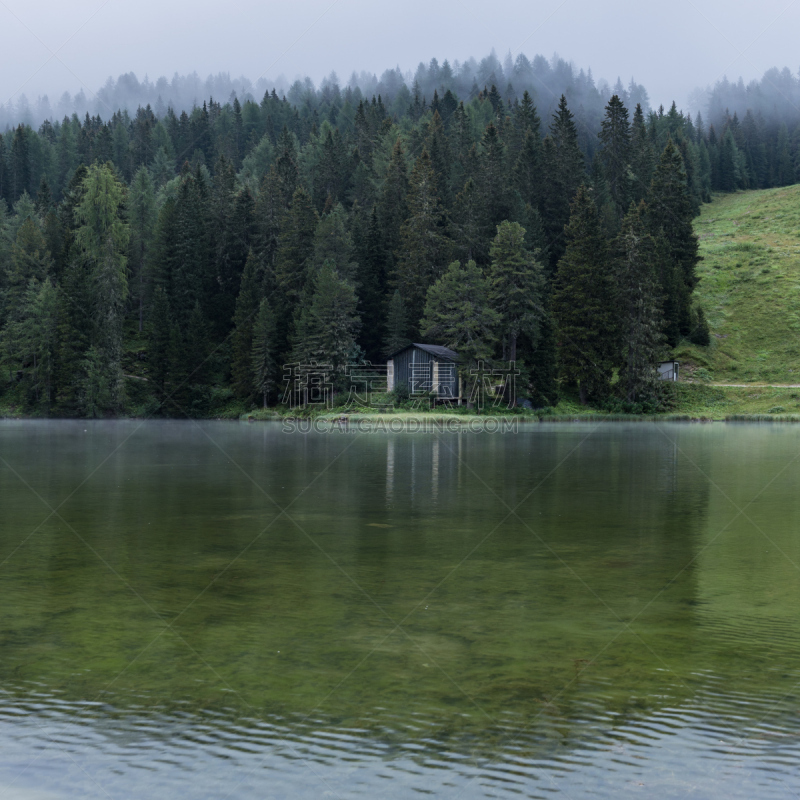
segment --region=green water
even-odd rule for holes
[[[0,422],[0,798],[182,798],[451,797],[617,797],[785,798],[800,792],[800,425],[532,425],[507,434],[283,433],[279,424]]]

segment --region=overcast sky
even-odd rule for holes
[[[0,0],[0,91],[3,104],[22,91],[32,100],[44,93],[55,101],[63,91],[97,90],[109,76],[132,71],[140,78],[196,71],[203,77],[220,71],[251,78],[308,75],[316,82],[334,69],[345,83],[353,70],[381,71],[396,66],[412,71],[420,61],[483,57],[494,47],[501,59],[506,52],[551,55],[555,52],[580,67],[592,67],[596,79],[634,78],[647,87],[654,105],[676,99],[683,106],[691,89],[711,84],[726,74],[730,79],[760,77],[770,66],[787,66],[796,73],[800,64],[800,4],[781,0],[761,0],[757,4],[714,0],[672,0],[668,4],[637,0],[457,0],[408,0],[399,3],[380,0],[238,0],[227,2],[188,0]]]

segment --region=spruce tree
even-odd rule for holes
[[[135,175],[129,193],[127,206],[130,229],[130,252],[129,256],[130,276],[138,308],[139,332],[143,332],[146,282],[149,276],[149,266],[148,262],[157,215],[154,186],[149,171],[142,166]]]
[[[670,138],[663,152],[652,181],[647,207],[646,219],[651,235],[657,238],[661,232],[666,249],[660,276],[662,287],[667,328],[677,328],[681,336],[687,335],[691,329],[690,296],[698,281],[695,268],[700,261],[698,239],[694,232],[692,222],[694,213],[686,182],[686,176],[681,155]],[[677,341],[671,340],[670,344],[676,345]]]
[[[665,343],[660,292],[655,266],[656,260],[656,244],[646,228],[644,203],[637,207],[632,207],[622,222],[620,231],[612,247],[617,298],[622,368],[620,372],[620,381],[628,401],[637,402],[654,397],[658,378],[657,368]]]
[[[170,339],[172,324],[167,294],[162,286],[157,286],[153,293],[153,300],[149,309],[147,324],[148,344],[147,354],[148,376],[158,395],[164,396],[169,376],[170,358]]]
[[[655,160],[652,144],[648,133],[643,111],[641,105],[637,104],[633,118],[631,130],[631,167],[632,197],[637,203],[646,197],[651,183]]]
[[[517,338],[524,334],[534,346],[539,336],[539,325],[543,312],[542,305],[543,271],[524,245],[525,231],[517,222],[507,222],[500,223],[490,249],[491,263],[488,275],[489,281],[489,301],[492,307],[500,316],[500,325],[503,332],[503,360],[517,361]]]
[[[231,339],[231,372],[233,387],[236,396],[245,399],[252,394],[252,355],[253,329],[260,304],[266,293],[266,277],[264,265],[252,249],[245,265],[233,320],[234,328]]]
[[[268,300],[264,298],[260,304],[254,321],[251,350],[251,385],[254,392],[262,399],[263,407],[267,407],[269,398],[276,385],[276,341],[275,337],[276,329],[276,319]]]
[[[387,357],[401,350],[410,344],[409,332],[411,328],[406,307],[401,294],[396,290],[392,295],[387,307],[386,318],[386,333],[384,341],[383,354]]]
[[[501,315],[490,306],[489,295],[489,283],[473,260],[464,265],[457,261],[450,264],[445,273],[428,289],[421,329],[424,336],[457,352],[460,358],[459,365],[462,376],[466,379],[478,361],[491,359],[497,339],[497,331],[501,323]]]
[[[599,136],[601,147],[599,157],[611,201],[613,203],[618,221],[624,215],[631,201],[632,191],[630,175],[632,150],[631,141],[631,134],[627,110],[618,96],[614,94],[607,104],[605,117],[602,121]]]
[[[617,347],[613,287],[608,261],[606,241],[601,229],[597,209],[588,189],[581,186],[572,204],[571,218],[566,230],[566,250],[558,264],[551,307],[556,321],[560,371],[567,384],[578,388],[581,403],[600,400],[608,395]]]
[[[94,352],[86,363],[86,369],[91,369],[93,382],[101,373],[106,384],[99,389],[92,384],[92,404],[100,402],[100,398],[107,398],[117,408],[122,402],[122,320],[128,288],[127,279],[127,258],[129,242],[129,227],[123,216],[125,190],[108,166],[94,165],[87,170],[82,201],[75,209],[75,217],[79,226],[75,234],[75,242],[80,251],[80,257],[87,263],[92,284],[94,323],[92,341]],[[95,368],[99,362],[99,374]]]
[[[444,234],[445,216],[436,192],[436,183],[428,154],[424,149],[412,172],[409,193],[409,216],[402,227],[395,282],[408,308],[413,327],[417,328],[424,307],[427,290],[443,271],[451,244]]]

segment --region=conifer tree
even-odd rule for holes
[[[149,276],[149,266],[148,262],[157,215],[154,186],[148,170],[141,166],[135,175],[130,189],[127,206],[130,229],[130,250],[129,261],[131,282],[133,286],[138,307],[139,325],[139,332],[143,331],[146,282]]]
[[[558,265],[552,301],[553,312],[556,321],[560,371],[567,384],[578,388],[581,402],[595,401],[607,396],[617,348],[616,339],[613,289],[608,262],[606,241],[601,230],[597,209],[588,189],[581,186],[573,202],[570,222],[566,230],[566,250]]]
[[[542,157],[544,184],[540,210],[547,238],[552,268],[554,268],[564,251],[565,245],[564,229],[570,218],[570,205],[578,188],[585,180],[585,161],[578,144],[577,130],[572,115],[567,106],[566,98],[562,95],[551,125],[550,135],[546,137],[543,144]]]
[[[622,368],[620,372],[620,381],[628,401],[635,402],[654,397],[658,378],[657,367],[665,342],[663,331],[663,315],[657,274],[655,269],[656,245],[646,226],[644,203],[637,207],[632,207],[622,222],[621,229],[613,246],[614,271],[617,294]]]
[[[496,332],[501,322],[500,314],[489,305],[489,283],[473,260],[463,266],[457,261],[450,264],[445,273],[428,289],[421,329],[424,336],[459,353],[461,374],[465,377],[478,360],[488,360],[492,357],[497,339]]]
[[[252,355],[253,329],[260,304],[266,293],[266,275],[263,263],[251,248],[245,267],[233,319],[234,329],[231,339],[231,371],[234,393],[243,400],[252,394]]]
[[[278,284],[288,301],[292,304],[296,303],[308,279],[314,252],[314,237],[318,221],[318,217],[308,194],[303,188],[298,188],[293,195],[292,203],[282,227],[276,259],[276,275]]]
[[[503,360],[517,361],[517,340],[520,335],[525,335],[535,347],[538,338],[540,321],[543,313],[542,304],[543,270],[526,249],[524,243],[525,231],[519,223],[506,221],[497,226],[497,233],[490,248],[491,262],[489,273],[489,301],[492,307],[500,316],[500,325],[503,332]]]
[[[410,324],[406,307],[401,294],[396,290],[392,295],[387,307],[386,320],[386,336],[384,341],[383,354],[387,357],[401,350],[411,343],[409,336]]]
[[[660,279],[664,295],[664,302],[667,330],[676,329],[684,337],[691,330],[690,296],[698,281],[696,267],[700,260],[698,240],[692,226],[693,210],[686,183],[686,176],[681,155],[670,138],[663,152],[652,181],[646,215],[649,230],[656,239],[661,232],[665,249],[665,257],[662,262]],[[678,344],[672,337],[669,344]]]
[[[147,361],[149,379],[159,394],[164,395],[169,375],[170,339],[172,325],[167,294],[162,286],[157,286],[153,293],[153,300],[149,309],[147,329],[148,337],[148,357]]]
[[[377,205],[377,214],[383,237],[384,246],[385,270],[386,274],[393,274],[396,262],[396,254],[400,247],[401,239],[401,228],[408,215],[408,178],[405,157],[401,142],[399,138],[395,142],[382,190]]]
[[[302,364],[316,363],[330,366],[336,389],[343,388],[346,366],[360,361],[356,339],[360,323],[357,317],[358,300],[353,286],[339,275],[333,264],[327,261],[316,275],[313,284],[313,291],[307,303],[300,305],[293,356],[293,360]]]
[[[558,369],[555,324],[551,310],[549,296],[545,295],[543,299],[543,311],[539,326],[539,340],[526,360],[529,366],[530,376],[530,399],[535,407],[552,407],[558,403],[559,396],[557,378]]]
[[[264,298],[261,302],[254,322],[251,351],[251,384],[256,394],[261,397],[264,406],[266,409],[270,395],[274,391],[276,384],[275,374],[276,368],[276,357],[275,344],[276,320],[268,299]]]
[[[84,185],[84,196],[74,211],[79,226],[74,236],[82,258],[88,264],[93,293],[94,329],[92,341],[94,351],[85,363],[95,382],[102,373],[103,386],[99,388],[92,383],[91,393],[92,403],[100,403],[99,398],[108,398],[115,407],[120,404],[122,397],[122,319],[127,292],[127,257],[129,242],[129,227],[123,217],[124,189],[108,166],[94,165],[88,169]],[[86,407],[94,409],[94,404]]]
[[[641,105],[637,104],[633,118],[631,130],[631,151],[632,197],[637,203],[646,197],[651,183],[655,160],[652,146]]]
[[[408,199],[409,216],[402,227],[395,282],[408,308],[412,324],[416,328],[421,317],[428,289],[441,273],[445,266],[450,243],[444,234],[444,213],[436,193],[436,182],[427,152],[423,151],[412,172]]]
[[[627,110],[618,96],[614,94],[607,104],[605,117],[602,121],[599,136],[601,147],[599,156],[611,201],[615,208],[617,219],[621,219],[630,203],[632,194],[630,177],[632,152],[630,127]]]

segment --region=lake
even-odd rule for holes
[[[800,426],[773,424],[529,424],[512,433],[283,432],[279,423],[0,421],[0,798],[409,798],[421,793],[443,798],[788,798],[800,791]]]

